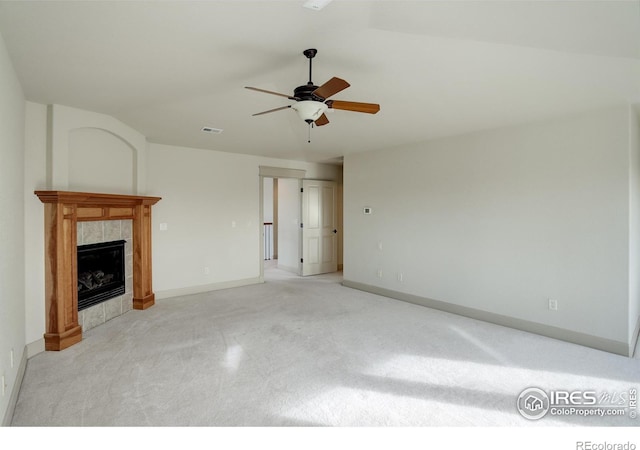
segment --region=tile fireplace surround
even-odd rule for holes
[[[79,324],[85,332],[131,310],[133,306],[133,281],[132,220],[110,220],[106,221],[83,221],[77,222],[77,243],[79,248],[83,245],[98,244],[122,240],[124,244],[124,277],[125,281],[124,294],[116,295],[101,302],[82,309],[80,307],[82,301],[79,291],[79,307],[78,318]]]
[[[34,191],[44,204],[45,236],[45,310],[46,331],[44,335],[45,350],[52,351],[62,350],[82,340],[82,329],[78,320],[77,271],[77,222],[123,220],[130,219],[132,223],[133,251],[133,309],[146,310],[156,302],[152,287],[151,230],[151,207],[159,201],[161,197],[155,197],[60,191]]]

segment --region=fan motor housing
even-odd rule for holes
[[[304,85],[295,88],[294,93],[294,97],[298,98],[301,100],[307,100],[321,101],[325,100],[321,98],[311,94],[319,87],[312,84],[308,84]]]

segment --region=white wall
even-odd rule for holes
[[[25,348],[25,315],[24,292],[25,268],[24,261],[24,218],[23,195],[24,167],[24,120],[25,102],[23,92],[10,60],[3,40],[0,35],[0,212],[0,309],[0,376],[4,377],[4,382],[7,387],[4,395],[0,395],[0,424],[7,422],[10,412],[11,400],[17,393],[19,382],[17,378],[18,372]],[[13,368],[10,360],[12,349],[14,356]]]
[[[273,222],[274,218],[273,210],[274,204],[274,179],[266,177],[263,180],[263,190],[264,196],[263,198],[264,210],[263,214],[264,222]]]
[[[285,270],[295,273],[299,273],[300,261],[300,222],[301,212],[300,181],[296,179],[279,178],[278,184],[278,267]]]
[[[274,179],[266,177],[263,180],[263,219],[264,223],[274,223]],[[275,249],[274,248],[274,237],[273,233],[274,227],[273,225],[270,227],[264,227],[267,232],[264,238],[265,240],[265,250],[264,259],[273,259]]]
[[[629,223],[628,107],[620,107],[552,121],[471,134],[427,143],[408,148],[348,155],[344,165],[345,220],[344,279],[359,283],[590,335],[619,343],[628,343]],[[558,311],[548,310],[548,298],[559,301]],[[373,207],[373,215],[363,215],[363,206]],[[398,281],[397,273],[403,273],[403,282]]]
[[[338,245],[337,249],[338,255],[338,270],[343,270],[343,248],[344,244],[343,233],[343,200],[344,196],[343,179],[343,169],[341,165],[339,168],[339,181],[337,184],[337,197],[336,201],[337,207],[337,228],[339,233],[338,238]]]
[[[163,291],[235,280],[243,280],[257,277],[259,269],[259,234],[262,230],[258,211],[259,205],[259,181],[257,165],[250,158],[210,151],[151,144],[148,156],[148,193],[163,198],[153,209],[153,284],[157,295]],[[159,231],[159,223],[167,223],[167,231]]]
[[[37,353],[44,350],[43,334],[45,327],[45,301],[44,277],[45,263],[44,256],[45,252],[44,243],[44,207],[42,203],[34,193],[35,190],[45,190],[49,188],[47,181],[47,106],[27,101],[26,105],[25,124],[26,129],[25,144],[25,168],[24,191],[25,225],[25,265],[28,269],[25,275],[26,340],[30,344],[37,342],[32,351]]]
[[[102,129],[92,128],[79,128],[71,131],[69,135],[68,180],[68,190],[83,192],[103,192],[117,194],[131,194],[137,192],[136,182],[136,151],[128,143],[112,133]]]
[[[274,159],[150,143],[147,161],[147,194],[163,198],[153,209],[153,282],[156,296],[160,298],[259,281],[261,264],[260,251],[261,218],[259,213],[260,189],[259,166],[266,166],[305,170],[308,177],[338,180],[341,172],[332,166]],[[159,223],[167,223],[167,231],[159,231]]]

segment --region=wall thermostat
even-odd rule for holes
[[[364,214],[368,215],[371,214],[372,214],[372,208],[370,207],[364,207],[363,210]]]

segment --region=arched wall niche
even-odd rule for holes
[[[123,138],[109,130],[91,127],[71,129],[69,133],[68,182],[68,187],[71,191],[115,193],[120,194],[129,194],[137,192],[136,181],[136,148]]]
[[[60,105],[48,105],[47,171],[47,184],[50,189],[87,191],[88,192],[107,192],[121,194],[143,194],[146,189],[146,177],[144,161],[146,157],[147,143],[145,136],[111,116]],[[114,170],[113,176],[108,175],[106,170],[95,170],[100,165]]]

